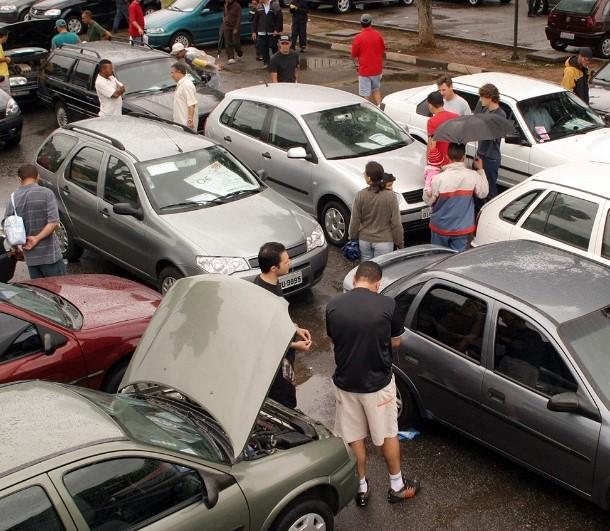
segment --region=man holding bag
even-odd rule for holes
[[[62,257],[58,239],[55,232],[59,224],[59,217],[56,199],[52,191],[38,184],[38,173],[36,167],[31,164],[24,164],[19,169],[20,187],[12,194],[11,199],[5,213],[5,218],[11,215],[16,215],[22,217],[26,232],[26,241],[22,248],[29,273],[31,279],[45,277],[65,275],[65,267]]]

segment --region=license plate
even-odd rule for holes
[[[426,219],[430,218],[431,214],[431,208],[429,207],[425,208],[424,207],[421,211],[421,219]]]
[[[560,38],[563,39],[573,40],[575,38],[575,34],[573,33],[564,32],[560,32]]]
[[[302,284],[303,280],[302,275],[302,271],[299,270],[285,275],[279,278],[280,286],[282,290],[285,290],[298,285]]]

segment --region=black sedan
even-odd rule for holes
[[[0,88],[0,145],[5,146],[13,146],[19,144],[21,139],[22,123],[22,115],[19,107],[15,100]]]

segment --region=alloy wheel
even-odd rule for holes
[[[59,242],[60,250],[63,257],[67,251],[69,245],[67,232],[64,226],[60,219],[56,232],[55,232]]]
[[[81,33],[82,29],[82,22],[76,17],[71,17],[67,22],[67,27],[68,31],[75,33],[78,35]]]
[[[346,13],[350,11],[351,5],[351,0],[336,0],[336,8],[339,13]]]
[[[170,288],[176,283],[177,279],[173,277],[169,276],[168,276],[163,279],[163,280],[161,284],[161,295],[165,295]]]
[[[63,127],[67,125],[68,123],[68,118],[67,111],[64,105],[62,104],[58,104],[55,109],[56,115],[56,120],[59,127]]]
[[[599,50],[601,54],[605,59],[610,58],[610,37],[606,37],[600,42],[599,49]]]
[[[403,405],[403,400],[398,385],[396,385],[396,392],[397,412],[397,418],[400,418],[402,413]]]
[[[326,531],[326,524],[323,517],[316,513],[308,513],[298,518],[289,528],[289,531]]]
[[[184,45],[185,47],[189,47],[190,45],[190,40],[187,35],[181,34],[174,39],[174,43],[180,43]]]
[[[342,214],[338,209],[331,207],[326,212],[324,218],[324,222],[327,234],[335,241],[341,241],[345,237],[346,229],[346,225],[345,220]]]

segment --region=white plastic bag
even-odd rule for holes
[[[11,194],[11,201],[13,208],[13,215],[6,217],[3,226],[6,240],[10,246],[14,247],[20,245],[24,245],[26,242],[26,232],[23,220],[23,218],[17,215],[14,200],[14,194]]]

